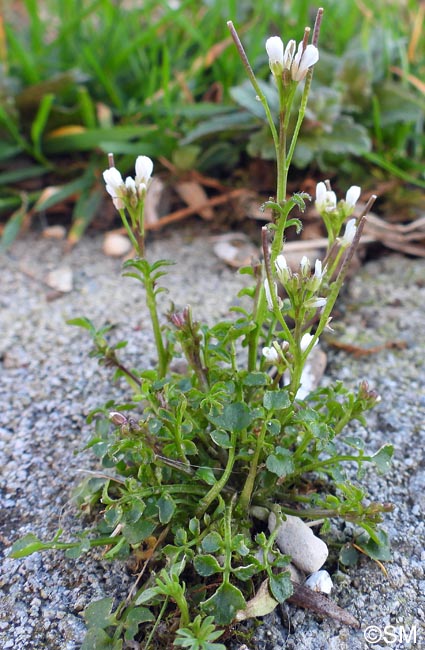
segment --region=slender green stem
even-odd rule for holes
[[[254,454],[250,462],[250,466],[247,478],[244,485],[239,501],[238,510],[242,513],[246,512],[249,506],[252,494],[254,488],[258,464],[263,447],[268,424],[265,421],[257,438],[257,442]]]
[[[196,516],[200,518],[204,513],[212,502],[216,499],[226,484],[232,471],[235,459],[236,447],[236,432],[232,432],[231,436],[230,445],[226,466],[220,479],[214,484],[210,490],[201,501],[197,510]]]
[[[147,264],[144,270],[146,297],[146,302],[150,315],[158,357],[158,372],[159,378],[163,378],[166,374],[168,362],[166,350],[164,346],[157,309],[154,283],[152,279]]]
[[[291,475],[291,479],[298,476],[309,472],[316,471],[319,469],[339,464],[340,462],[349,461],[353,461],[357,463],[370,462],[372,461],[372,457],[368,456],[356,456],[347,454],[343,455],[335,456],[319,461],[313,462],[304,466],[298,470],[294,471]]]
[[[258,98],[263,106],[265,111],[267,120],[271,131],[276,151],[277,153],[279,149],[279,139],[275,124],[265,96],[260,87],[246,54],[232,21],[228,21],[227,24],[243,64],[247,72],[249,79],[257,94]]]
[[[146,641],[146,643],[144,647],[144,650],[149,650],[150,646],[150,644],[156,632],[157,628],[161,621],[161,620],[165,613],[166,609],[168,605],[169,597],[167,596],[163,604],[159,614],[155,621],[155,623]]]
[[[125,214],[125,210],[123,209],[119,210],[120,216],[132,244],[137,253],[138,255],[139,253],[139,245],[137,240],[129,223]]]

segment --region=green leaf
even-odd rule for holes
[[[223,542],[222,538],[218,532],[213,531],[207,535],[202,541],[201,545],[204,552],[208,553],[212,553],[217,551],[222,548]]]
[[[266,424],[267,430],[274,436],[279,435],[282,426],[279,420],[275,419],[270,419]]]
[[[78,317],[80,318],[70,319],[65,322],[69,325],[81,327],[87,329],[90,333],[95,333],[96,330],[91,320],[85,317]]]
[[[157,505],[159,512],[159,519],[161,523],[166,524],[170,522],[175,511],[176,505],[173,499],[168,495],[163,495],[158,500]]]
[[[269,582],[270,590],[272,594],[278,602],[282,603],[293,594],[293,588],[291,583],[290,574],[288,571],[286,571],[279,574],[269,576]]]
[[[93,602],[88,605],[84,612],[84,619],[88,628],[99,628],[104,629],[113,624],[115,619],[115,618],[112,614],[113,601],[115,600],[111,597],[107,597]]]
[[[225,431],[219,430],[214,430],[210,432],[210,436],[216,445],[222,448],[227,449],[231,447],[231,443],[229,434]]]
[[[34,146],[34,150],[38,158],[42,157],[41,148],[41,139],[46,126],[47,122],[55,97],[54,93],[47,93],[42,96],[35,118],[33,120],[31,127],[31,136]]]
[[[39,551],[40,551],[50,547],[41,541],[32,533],[28,533],[28,534],[16,541],[12,546],[9,556],[16,559],[25,557]]]
[[[3,252],[9,248],[20,232],[22,225],[27,214],[28,202],[26,197],[23,193],[21,196],[22,200],[22,204],[9,218],[4,228],[0,243],[0,252]]]
[[[200,555],[195,557],[193,563],[194,567],[198,574],[204,577],[207,577],[216,573],[222,572],[223,570],[216,558],[212,555]]]
[[[342,548],[339,555],[339,559],[341,563],[348,567],[352,567],[356,565],[359,558],[359,554],[354,547],[350,544],[345,544]]]
[[[378,473],[383,474],[390,469],[392,457],[393,457],[394,449],[393,445],[389,444],[384,444],[371,458],[377,467]]]
[[[151,622],[155,620],[155,617],[149,609],[145,607],[132,607],[128,612],[126,616],[124,625],[126,629],[125,636],[125,640],[129,641],[133,640],[138,632],[139,625],[146,622]]]
[[[120,650],[122,647],[122,641],[113,641],[106,633],[103,629],[95,628],[91,628],[85,637],[82,645],[80,650]]]
[[[290,474],[294,471],[294,465],[292,459],[292,453],[288,450],[279,446],[277,446],[274,453],[268,456],[266,462],[266,466],[269,471],[275,474],[280,477],[286,476]]]
[[[129,544],[137,544],[144,540],[151,535],[154,531],[156,527],[156,523],[152,522],[148,520],[141,519],[133,524],[128,524],[124,525],[122,531],[124,536]]]
[[[143,589],[138,595],[135,600],[135,605],[139,605],[151,602],[151,601],[156,602],[160,593],[158,587],[150,587],[152,588]]]
[[[255,574],[259,572],[259,566],[254,563],[244,566],[236,567],[238,568],[233,569],[233,573],[238,580],[246,581],[252,578]]]
[[[244,376],[242,381],[243,385],[251,387],[262,386],[270,384],[270,378],[267,373],[259,372],[251,372]]]
[[[211,419],[216,425],[228,431],[233,432],[241,431],[247,427],[248,427],[252,420],[252,416],[248,407],[244,402],[235,402],[225,405],[222,414]]]
[[[278,390],[274,391],[266,391],[263,400],[263,404],[266,409],[270,411],[285,409],[291,406],[288,392],[285,390]]]
[[[199,468],[198,468],[195,474],[198,477],[208,485],[212,486],[216,483],[216,479],[213,471],[212,468],[206,467],[201,467]]]
[[[389,538],[387,533],[382,530],[373,530],[373,540],[371,536],[372,532],[369,528],[367,533],[362,534],[356,541],[356,543],[371,559],[379,561],[391,561],[391,554]]]
[[[227,625],[231,623],[235,616],[237,611],[246,607],[246,602],[240,590],[236,587],[227,582],[222,584],[212,596],[201,604],[202,608],[209,614],[213,616],[217,625]]]

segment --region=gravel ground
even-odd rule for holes
[[[89,410],[122,393],[122,387],[108,384],[108,376],[88,354],[90,342],[81,330],[66,326],[64,320],[85,314],[99,325],[107,321],[118,324],[117,337],[131,340],[124,353],[129,365],[149,364],[154,354],[148,319],[138,286],[131,279],[119,280],[121,262],[102,255],[100,238],[86,238],[68,255],[64,256],[61,243],[43,240],[33,235],[16,243],[2,265],[0,340],[2,408],[0,414],[0,462],[5,469],[1,483],[0,541],[3,547],[0,607],[0,644],[3,649],[72,650],[79,648],[85,631],[81,613],[90,600],[112,595],[124,598],[133,580],[119,563],[110,564],[93,555],[74,562],[55,552],[32,556],[20,561],[7,558],[7,547],[28,531],[49,540],[60,526],[70,532],[81,529],[69,498],[72,489],[95,464],[89,454],[78,454],[92,430],[84,421]],[[405,350],[385,349],[373,355],[356,358],[341,351],[329,350],[327,376],[355,385],[364,378],[382,395],[382,402],[368,417],[368,430],[355,430],[367,440],[367,448],[376,451],[385,441],[395,444],[395,458],[391,472],[383,477],[368,472],[365,481],[373,500],[390,501],[396,506],[384,521],[393,545],[393,561],[387,564],[388,578],[376,564],[364,558],[358,567],[343,572],[334,566],[335,600],[360,620],[361,630],[353,630],[288,605],[264,620],[248,649],[355,650],[370,648],[425,648],[424,506],[425,502],[424,444],[425,440],[425,336],[424,332],[425,262],[391,255],[367,264],[351,282],[335,324],[335,338],[367,348],[397,340],[406,342]],[[170,299],[180,308],[190,302],[196,316],[212,321],[227,315],[230,302],[244,280],[214,257],[208,237],[182,230],[175,234],[157,237],[149,246],[152,259],[167,258],[177,261],[166,279]],[[56,298],[43,282],[48,272],[63,265],[72,268],[74,285],[71,292]],[[375,644],[367,643],[367,627],[376,626],[374,642],[387,625],[386,635]]]

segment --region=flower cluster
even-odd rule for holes
[[[317,294],[322,284],[327,267],[323,267],[321,260],[316,259],[313,276],[311,273],[311,267],[309,259],[304,255],[300,262],[300,273],[293,273],[288,264],[285,255],[281,254],[276,258],[275,265],[275,269],[278,280],[286,290],[290,301],[294,310],[299,304],[299,300],[302,301],[304,309],[308,310],[322,308],[326,305],[326,298],[317,296]],[[271,307],[266,288],[266,296],[270,309]]]
[[[329,190],[324,182],[319,182],[316,187],[316,208],[320,214],[324,213],[331,213],[338,209],[343,209],[345,213],[345,217],[349,216],[354,210],[356,204],[360,196],[361,188],[355,185],[351,186],[347,191],[345,200],[341,200],[338,205],[335,192],[331,190],[329,184]]]
[[[269,59],[269,65],[273,75],[279,78],[284,71],[288,71],[293,81],[299,82],[305,78],[309,68],[319,61],[319,52],[317,47],[311,44],[307,45],[304,40],[299,43],[296,53],[296,44],[295,40],[290,40],[285,48],[282,39],[278,36],[273,36],[266,40],[266,49]]]
[[[347,218],[353,214],[356,205],[361,193],[361,188],[355,185],[351,186],[346,193],[346,197],[338,202],[335,192],[331,188],[330,184],[327,180],[326,182],[319,182],[316,187],[316,198],[315,205],[317,210],[322,217],[326,226],[331,241],[334,241],[339,234],[342,225]],[[339,243],[342,248],[348,247],[353,241],[357,230],[356,223],[356,219],[352,218],[347,222],[344,236],[339,238]]]
[[[112,198],[114,205],[117,210],[122,210],[125,208],[136,208],[140,200],[144,200],[147,188],[153,169],[153,162],[148,156],[138,156],[135,165],[136,178],[128,177],[124,181],[119,171],[113,166],[102,173],[106,184],[106,189]]]

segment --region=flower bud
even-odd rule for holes
[[[306,277],[310,275],[311,267],[309,259],[304,255],[301,260],[300,263],[301,276]]]
[[[120,412],[119,412],[114,411],[109,413],[109,418],[112,423],[116,426],[122,426],[128,423],[128,419]]]
[[[288,265],[285,257],[283,254],[279,254],[275,261],[275,266],[278,278],[282,285],[286,284],[292,275],[292,273]]]
[[[262,352],[262,354],[267,362],[273,364],[278,362],[280,358],[279,352],[278,352],[276,348],[272,346],[273,347],[263,347]]]

